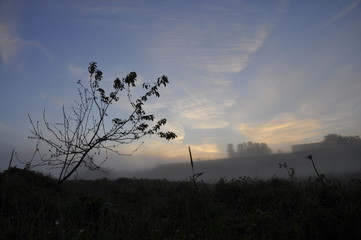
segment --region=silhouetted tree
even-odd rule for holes
[[[227,147],[227,152],[229,157],[231,158],[235,156],[235,152],[234,149],[233,144],[228,144]]]
[[[266,143],[255,143],[251,141],[247,142],[245,142],[237,145],[237,150],[235,153],[233,149],[233,144],[228,144],[227,149],[229,157],[240,156],[260,155],[266,155],[272,153],[272,151],[268,146]],[[233,152],[229,150],[231,150],[232,148]],[[230,154],[231,152],[232,154],[232,155]]]
[[[359,136],[343,136],[335,134],[329,134],[324,137],[323,143],[328,144],[361,144],[361,140]]]
[[[237,147],[237,153],[246,152],[247,150],[247,148],[246,143],[241,143],[243,144],[238,144]]]
[[[137,74],[131,71],[124,79],[115,78],[113,85],[113,91],[108,94],[99,86],[103,76],[102,70],[97,69],[97,62],[90,62],[88,69],[90,76],[89,85],[87,88],[79,79],[78,83],[79,101],[75,101],[75,106],[71,106],[71,114],[66,113],[64,106],[62,107],[63,118],[60,123],[52,123],[48,121],[44,110],[43,115],[44,131],[40,126],[39,121],[34,123],[29,115],[30,122],[32,127],[30,139],[37,139],[37,150],[39,150],[39,145],[44,142],[49,148],[49,155],[41,155],[41,162],[37,166],[49,165],[54,168],[60,168],[60,174],[57,183],[61,183],[70,177],[76,171],[79,166],[83,165],[93,170],[99,169],[101,164],[95,163],[95,157],[99,155],[104,149],[106,152],[110,151],[120,155],[129,155],[133,154],[122,154],[116,149],[119,145],[128,144],[145,136],[157,135],[168,140],[174,139],[178,136],[172,131],[162,132],[159,129],[166,124],[166,119],[161,119],[155,122],[155,116],[151,114],[147,114],[143,108],[144,103],[153,96],[160,97],[159,89],[163,84],[164,88],[169,83],[167,76],[162,76],[152,85],[143,82],[142,88],[145,93],[138,98],[134,100],[132,94],[136,88]],[[110,108],[112,104],[118,101],[120,93],[124,93],[131,107],[130,109],[129,116],[119,117],[110,117]],[[106,156],[102,163],[107,160]]]

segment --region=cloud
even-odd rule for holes
[[[191,78],[192,83],[183,86],[183,82],[172,82],[169,88],[161,90],[169,90],[167,91],[161,92],[161,98],[155,102],[147,102],[145,109],[150,112],[154,112],[156,116],[163,116],[170,120],[168,122],[177,122],[187,129],[210,129],[223,128],[229,126],[229,121],[227,118],[227,112],[235,103],[234,93],[232,90],[231,80],[217,77],[204,78],[200,78],[193,81]]]
[[[129,7],[124,5],[103,5],[101,6],[89,6],[84,9],[86,13],[101,15],[109,15],[118,14],[128,12],[133,9]],[[102,1],[101,4],[104,4]]]
[[[72,65],[71,64],[68,68],[69,72],[75,76],[78,77],[83,77],[85,72],[86,72],[86,70],[80,67]]]
[[[279,114],[274,118],[268,121],[260,123],[243,123],[238,125],[237,129],[241,134],[245,135],[252,141],[266,142],[271,145],[291,144],[303,141],[317,136],[320,134],[320,130],[322,126],[321,122],[315,118],[299,118],[291,114],[286,113],[284,114]]]
[[[261,47],[268,33],[266,25],[261,25],[254,31],[247,30],[242,32],[240,35],[236,34],[227,36],[227,34],[222,32],[218,33],[220,38],[216,37],[214,41],[220,43],[212,50],[208,52],[204,51],[202,55],[198,56],[193,56],[194,60],[192,61],[195,67],[206,70],[211,73],[238,73],[247,67],[250,60],[251,55]],[[239,32],[242,26],[238,26],[239,30],[235,25],[235,29],[230,32]]]
[[[12,132],[13,131],[12,127],[11,127],[8,125],[0,122],[0,133],[1,131],[4,135],[5,132]]]
[[[2,61],[7,65],[11,62],[11,60],[19,54],[26,44],[26,42],[22,39],[13,35],[13,30],[10,26],[6,24],[0,23],[0,53]]]
[[[327,23],[323,25],[323,27],[333,23],[339,19],[343,17],[349,13],[352,10],[358,6],[361,2],[360,0],[356,1],[354,1],[350,3],[350,4],[345,7],[339,12],[330,20]]]
[[[267,26],[263,25],[256,27],[256,30],[246,29],[240,24],[234,26],[226,31],[219,28],[211,27],[207,29],[201,29],[185,24],[177,25],[163,31],[155,43],[155,49],[157,57],[160,61],[171,62],[179,62],[178,65],[182,66],[189,70],[204,70],[210,73],[237,73],[241,71],[246,67],[250,60],[251,55],[261,47],[268,33]],[[217,23],[218,27],[223,24]]]
[[[259,15],[255,18],[256,14],[250,10],[253,7],[236,4],[226,4],[221,8],[210,3],[202,6],[196,5],[194,10],[184,14],[184,12],[171,12],[171,16],[166,14],[161,18],[167,21],[160,21],[159,26],[159,33],[153,42],[153,46],[152,56],[154,56],[161,62],[181,68],[186,70],[207,72],[211,74],[223,73],[224,74],[233,74],[241,72],[249,64],[252,54],[258,51],[262,46],[272,28],[272,21],[268,21],[269,16],[267,14]]]
[[[352,64],[338,67],[338,72],[333,74],[328,80],[326,84],[322,84],[318,86],[314,86],[312,90],[308,93],[307,97],[300,102],[300,110],[302,114],[312,116],[322,116],[323,121],[327,122],[328,133],[333,133],[335,132],[339,134],[350,135],[361,134],[359,126],[360,126],[359,120],[361,116],[361,101],[360,97],[361,89],[361,83],[359,78],[360,74],[359,66],[353,63]]]
[[[346,7],[339,12],[340,13],[336,15],[332,20],[332,22],[337,20],[345,15],[360,4],[361,1],[357,0],[359,1],[355,1],[351,3]]]
[[[31,41],[27,41],[21,38],[16,36],[14,32],[15,32],[14,27],[8,24],[0,23],[0,52],[1,58],[3,62],[5,65],[9,65],[26,47],[34,47],[42,51],[42,53],[46,55],[49,59],[53,58],[51,54],[45,47],[40,44],[36,42]]]
[[[172,110],[173,114],[177,116],[177,119],[189,128],[194,129],[206,129],[223,128],[228,126],[230,124],[226,118],[226,113],[227,107],[233,105],[233,101],[222,96],[207,96],[203,94],[197,94],[196,97],[190,97],[185,99],[181,102],[176,102]]]

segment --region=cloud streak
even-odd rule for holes
[[[228,103],[226,99],[220,99],[216,102],[219,104],[214,104],[214,102],[210,100],[210,97],[198,95],[190,99],[185,99],[181,104],[179,103],[174,107],[174,112],[188,128],[195,129],[204,129],[221,128],[226,127],[230,124],[226,119],[226,114],[225,107]]]
[[[83,68],[73,65],[69,65],[68,69],[71,74],[77,77],[83,77],[86,72],[87,71]]]
[[[247,28],[239,23],[235,23],[228,29],[224,29],[217,27],[204,29],[192,26],[191,23],[175,23],[171,26],[169,26],[161,32],[159,37],[155,42],[154,49],[154,53],[161,62],[174,62],[175,58],[178,66],[182,66],[189,70],[206,71],[211,74],[218,73],[238,73],[246,67],[249,62],[251,55],[261,47],[267,36],[268,32],[267,25],[262,24],[255,30]],[[217,23],[217,26],[222,25],[222,23]]]
[[[13,59],[19,54],[26,44],[26,42],[22,39],[14,35],[13,30],[9,25],[2,23],[0,23],[0,52],[1,58],[5,65],[11,64],[10,63],[12,59]]]
[[[243,123],[237,126],[237,130],[242,134],[246,135],[250,140],[255,141],[260,141],[265,142],[271,145],[277,145],[297,143],[306,139],[310,139],[314,137],[319,136],[322,124],[318,119],[314,118],[300,118],[293,115],[293,114],[286,113],[284,114],[279,114],[274,118],[268,121],[260,123]]]
[[[333,18],[323,25],[323,27],[324,27],[333,23],[337,21],[341,18],[348,14],[349,14],[350,10],[351,11],[358,6],[361,2],[360,0],[356,0],[358,1],[354,1],[349,4],[336,14]]]
[[[32,41],[28,41],[16,36],[14,27],[10,24],[0,23],[0,55],[3,62],[5,66],[10,65],[21,53],[25,48],[29,47],[33,47],[39,50],[44,53],[47,57],[51,59],[53,58],[49,51],[45,47],[38,43]]]

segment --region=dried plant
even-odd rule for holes
[[[310,153],[307,157],[306,155],[306,159],[310,159],[311,162],[313,166],[313,168],[322,184],[325,185],[325,180],[324,182],[325,175],[323,174],[319,174],[319,173],[316,167],[314,162],[313,157]]]
[[[287,163],[285,162],[281,163],[279,163],[279,167],[281,168],[285,168],[289,176],[291,181],[294,182],[296,179],[295,175],[296,175],[295,169],[293,167],[289,167]]]
[[[188,146],[189,153],[190,157],[191,166],[192,170],[192,174],[191,179],[193,183],[195,189],[196,187],[197,189],[197,178],[201,176],[203,173],[204,172],[195,173],[194,169],[194,165],[192,155],[190,146]]]

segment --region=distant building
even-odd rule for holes
[[[300,152],[313,150],[318,149],[322,149],[331,147],[330,144],[326,144],[322,142],[316,142],[318,143],[314,143],[302,144],[292,145],[292,152]]]
[[[330,143],[318,142],[316,143],[312,143],[302,144],[292,145],[291,150],[292,148],[292,152],[302,152],[314,150],[323,149],[328,149],[332,148],[336,149],[353,148],[360,148],[361,144],[357,142],[355,144],[354,142],[348,143]]]

